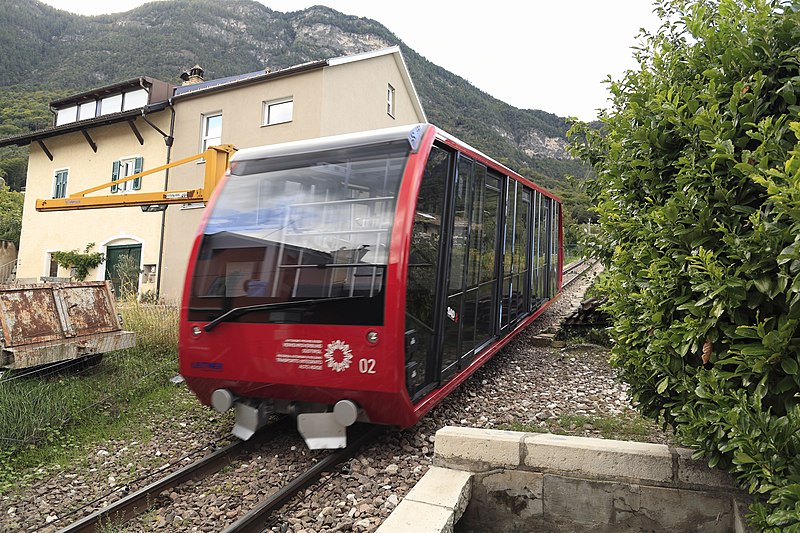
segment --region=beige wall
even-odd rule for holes
[[[179,99],[175,102],[176,115],[175,138],[172,159],[176,160],[199,152],[201,148],[203,115],[222,112],[222,143],[242,148],[285,142],[298,139],[319,137],[320,131],[322,71],[318,70],[198,97]],[[165,254],[163,263],[161,293],[167,300],[177,300],[181,297],[189,257],[196,233],[205,208],[186,209],[179,206],[170,206],[167,210],[165,233]],[[263,103],[292,96],[294,102],[293,121],[262,127]],[[170,177],[170,188],[179,189],[202,186],[205,165],[194,163],[175,168]]]
[[[54,158],[51,162],[37,143],[31,144],[27,177],[17,278],[36,278],[48,275],[50,252],[76,249],[82,251],[88,243],[96,243],[92,251],[105,252],[107,246],[138,243],[142,245],[142,265],[153,265],[158,263],[161,217],[160,213],[143,213],[139,207],[53,212],[36,212],[35,200],[52,198],[55,172],[61,169],[69,169],[66,195],[110,181],[113,161],[130,157],[142,157],[145,169],[165,164],[166,148],[163,137],[140,119],[135,123],[145,142],[141,146],[127,123],[116,124],[91,129],[90,134],[98,148],[96,154],[80,132],[53,137],[44,141]],[[141,191],[163,191],[163,173],[143,178]],[[147,117],[163,131],[169,131],[170,112],[166,111]],[[104,279],[106,265],[102,264],[90,274],[88,279]],[[155,285],[143,284],[141,290],[153,289]],[[68,276],[69,272],[60,268],[59,275]],[[92,194],[110,194],[109,189]]]
[[[321,137],[356,131],[362,131],[422,122],[424,118],[417,115],[412,102],[413,97],[404,83],[395,53],[359,61],[355,61],[324,69]],[[395,89],[395,110],[393,117],[387,113],[387,88],[390,83]]]

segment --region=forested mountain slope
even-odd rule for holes
[[[35,0],[2,0],[0,12],[0,74],[0,137],[48,126],[52,120],[46,104],[54,98],[144,75],[179,84],[178,75],[196,63],[204,67],[207,80],[266,68],[279,69],[308,61],[358,53],[394,45],[400,45],[429,120],[517,170],[549,187],[568,193],[565,176],[569,174],[583,176],[587,170],[564,150],[567,125],[565,119],[543,111],[517,109],[484,93],[460,77],[432,63],[401,42],[390,30],[373,20],[351,16],[320,6],[289,13],[276,12],[253,0],[233,0],[223,3],[210,0],[172,0],[150,3],[125,13],[87,17],[56,10]],[[25,150],[13,148],[0,151],[0,172],[15,189],[23,185]]]

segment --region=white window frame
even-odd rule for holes
[[[52,198],[65,198],[67,195],[67,189],[69,177],[69,167],[66,168],[56,169],[53,174],[53,181]],[[58,194],[58,175],[61,173],[65,173],[65,177],[63,185],[63,193],[60,197]]]
[[[391,84],[387,84],[387,114],[393,118],[394,118],[395,114],[395,100],[396,90]]]
[[[114,162],[119,164],[119,174],[115,183],[112,187],[112,193],[123,193],[131,191],[140,190],[142,178],[127,181],[120,183],[117,182],[136,173],[136,164],[138,159],[143,168],[143,157],[139,155],[121,157],[121,158]],[[134,186],[138,184],[138,188]],[[117,190],[113,190],[115,186]]]
[[[213,112],[207,113],[201,115],[200,146],[200,151],[203,152],[208,149],[209,146],[215,146],[221,144],[222,134],[222,111],[217,111]],[[219,135],[208,135],[208,129],[209,121],[215,117],[220,117],[220,124]],[[199,162],[205,162],[203,159]]]
[[[268,126],[288,123],[293,121],[293,106],[294,102],[293,95],[289,97],[286,97],[263,102],[262,117],[262,126]],[[272,108],[275,107],[284,105],[285,104],[291,104],[291,111],[287,120],[286,118],[276,120],[272,119]]]
[[[43,276],[50,277],[50,269],[51,265],[54,261],[53,258],[53,254],[59,251],[59,249],[44,249],[44,258],[45,258],[43,270]],[[57,278],[62,268],[59,264],[56,269]]]

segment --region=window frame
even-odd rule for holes
[[[201,114],[200,137],[200,152],[203,152],[207,150],[209,146],[215,146],[221,144],[222,140],[223,112],[220,110]],[[219,135],[212,136],[208,135],[208,129],[209,121],[217,116],[220,120]],[[204,158],[199,162],[204,163]],[[216,142],[208,142],[212,140],[216,140]]]
[[[132,90],[124,91],[114,94],[103,96],[73,104],[67,107],[55,109],[54,125],[59,126],[84,120],[89,120],[99,117],[121,112],[129,111],[147,106],[150,100],[150,88],[137,88]],[[111,100],[115,102],[112,107]],[[118,105],[114,99],[118,99]]]
[[[386,103],[387,105],[387,113],[390,117],[395,118],[396,89],[391,83],[387,83]]]
[[[264,100],[262,107],[262,127],[288,123],[293,122],[294,112],[294,97],[290,96],[286,97],[265,101]],[[271,115],[270,111],[272,107],[286,104],[291,103],[291,111],[288,120],[272,121],[270,119]]]
[[[67,190],[69,174],[69,166],[64,168],[56,169],[53,173],[53,179],[52,198],[65,198]],[[59,191],[58,175],[64,172],[63,190],[61,191],[61,195],[58,195]]]
[[[112,162],[112,182],[125,178],[143,171],[143,156],[126,156]],[[111,193],[124,193],[141,190],[141,177],[136,179],[119,184],[115,184],[111,186]],[[129,164],[133,164],[133,173],[122,175],[122,169]]]

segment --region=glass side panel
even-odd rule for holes
[[[505,219],[503,250],[503,264],[502,281],[500,325],[503,328],[509,325],[514,316],[514,311],[511,306],[512,302],[512,275],[514,271],[514,225],[516,218],[516,210],[517,182],[513,180],[507,180],[506,186]]]
[[[439,268],[440,240],[444,201],[450,162],[450,153],[434,145],[428,159],[418,195],[409,254],[406,300],[406,380],[409,393],[412,398],[429,382],[437,380],[438,376],[433,375],[432,364],[436,359],[438,348],[434,334],[437,284],[437,275]]]
[[[379,325],[383,323],[385,279],[397,193],[408,156],[407,142],[403,141],[377,145],[236,162],[210,214],[195,267],[190,298],[190,320],[211,320],[229,311],[230,320],[249,322]],[[259,306],[244,311],[243,306]]]
[[[472,180],[473,160],[459,154],[458,171],[455,184],[454,207],[454,212],[450,253],[450,265],[447,280],[447,306],[445,310],[443,357],[442,370],[444,371],[458,362],[462,353],[460,332],[463,326],[463,304],[465,285],[466,265],[470,233],[470,205],[472,189]]]
[[[529,212],[530,202],[530,190],[518,186],[515,232],[514,250],[515,260],[515,273],[519,276],[515,286],[515,293],[513,296],[517,303],[516,308],[516,316],[520,317],[526,314],[528,310],[527,301],[529,286],[528,288],[529,272],[529,259],[528,250],[529,246],[528,231]]]
[[[498,231],[498,219],[500,215],[500,179],[490,173],[486,178],[481,216],[480,274],[480,280],[477,309],[476,324],[475,347],[480,347],[495,334],[495,302],[497,291],[496,263]]]

